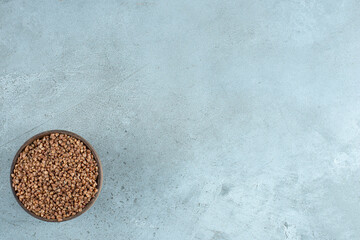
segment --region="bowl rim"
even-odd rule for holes
[[[79,135],[69,131],[65,130],[49,130],[37,134],[28,139],[19,149],[14,156],[10,170],[10,186],[12,190],[13,195],[18,203],[27,213],[36,218],[43,221],[50,222],[62,222],[67,221],[75,218],[81,215],[87,211],[93,206],[99,195],[102,189],[103,177],[102,165],[99,157],[97,153],[93,147],[89,142]],[[86,146],[92,153],[98,165],[98,171],[97,184],[98,191],[88,204],[84,207],[82,211],[72,216],[62,219],[62,221],[59,221],[55,219],[47,219],[39,216],[35,214],[26,208],[18,198],[16,195],[15,189],[12,185],[12,179],[11,174],[13,173],[15,165],[20,154],[24,149],[24,148],[35,140],[51,134],[54,133],[65,134],[75,138],[82,141]]]

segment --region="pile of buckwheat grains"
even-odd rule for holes
[[[60,221],[81,212],[98,191],[97,187],[98,167],[97,163],[91,151],[87,148],[83,142],[71,136],[64,134],[54,133],[47,136],[37,139],[25,147],[18,158],[12,174],[12,185],[18,198],[27,209],[40,217]]]

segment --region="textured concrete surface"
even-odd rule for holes
[[[0,216],[0,239],[195,239],[207,240],[258,239],[323,240],[360,239],[360,3],[356,0],[330,0],[152,1],[33,1],[1,0],[0,5]],[[22,143],[34,134],[49,129],[64,129],[76,132],[90,141],[97,150],[103,162],[105,179],[102,193],[93,208],[77,219],[59,224],[41,222],[26,214],[16,203],[9,186],[9,170],[12,158]]]

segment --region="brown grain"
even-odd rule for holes
[[[12,175],[12,185],[18,198],[27,209],[38,216],[48,219],[57,219],[57,221],[61,221],[65,218],[69,217],[81,212],[98,191],[97,185],[98,169],[97,163],[91,151],[87,148],[83,142],[71,136],[64,134],[54,133],[36,140],[24,148],[20,154],[15,165]]]

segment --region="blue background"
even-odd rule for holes
[[[360,2],[355,0],[331,0],[151,1],[39,1],[1,0],[0,8],[0,239],[174,239],[185,240],[280,239],[301,240],[360,239]],[[13,156],[23,142],[35,134],[48,129],[63,129],[75,132],[87,139],[99,153],[104,169],[103,190],[95,205],[79,218],[63,223],[46,223],[33,218],[20,208],[12,195],[9,182],[9,170]]]

